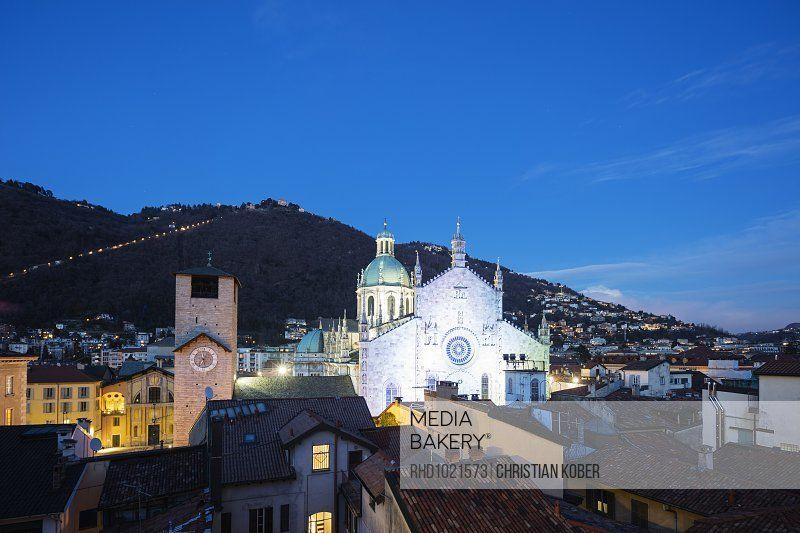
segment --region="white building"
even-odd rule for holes
[[[641,396],[664,397],[669,389],[670,371],[669,364],[666,360],[650,359],[640,361],[635,361],[625,366],[621,370],[625,386],[637,391]]]
[[[549,368],[549,326],[543,317],[537,337],[503,320],[503,274],[498,264],[493,283],[487,282],[467,266],[466,247],[459,221],[451,242],[451,268],[422,284],[422,268],[418,258],[412,277],[394,256],[394,238],[386,226],[377,237],[377,256],[359,276],[357,293],[360,339],[359,348],[360,394],[366,398],[371,412],[378,414],[397,396],[407,401],[422,401],[424,388],[433,388],[438,380],[459,382],[459,393],[490,399],[499,404],[505,404],[509,393],[504,356],[527,360],[536,370],[544,372]]]

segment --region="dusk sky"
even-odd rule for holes
[[[800,320],[800,12],[799,2],[654,3],[542,2],[362,2],[300,2],[1,2],[0,7],[0,177],[36,182],[69,199],[86,199],[124,213],[166,203],[239,203],[281,197],[374,234],[386,216],[398,240],[447,243],[460,214],[470,255],[501,261],[511,269],[564,283],[593,297],[739,331],[782,327]]]

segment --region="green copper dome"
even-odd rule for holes
[[[297,345],[296,352],[299,353],[324,353],[324,340],[322,332],[320,329],[314,329],[305,334]]]
[[[371,261],[364,271],[361,283],[362,287],[382,285],[390,285],[410,287],[411,285],[409,275],[401,263],[393,255],[380,255]]]

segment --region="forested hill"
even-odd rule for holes
[[[4,273],[29,269],[26,274],[0,280],[0,321],[26,326],[51,326],[54,321],[106,313],[144,327],[171,325],[174,320],[173,271],[205,264],[207,251],[213,251],[213,265],[237,275],[243,284],[240,301],[240,331],[257,333],[262,338],[274,338],[286,317],[340,316],[346,308],[349,317],[355,316],[355,276],[374,256],[374,237],[334,220],[305,212],[297,206],[268,200],[252,206],[171,206],[167,208],[148,208],[128,217],[82,202],[60,200],[30,184],[7,183],[0,185],[0,219],[3,229],[0,252]],[[553,284],[505,271],[505,310],[530,315],[541,312],[541,303],[531,297],[532,293],[557,290]],[[413,242],[396,246],[396,256],[411,271],[417,249],[420,255],[425,280],[449,268],[450,258],[448,249],[425,243]],[[160,233],[168,234],[97,254],[77,257],[75,253]],[[496,267],[491,263],[470,258],[470,266],[490,282]],[[71,256],[75,259],[49,266],[45,263]],[[193,228],[188,226],[201,220],[211,221]]]

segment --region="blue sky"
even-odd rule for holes
[[[0,176],[38,182],[63,197],[82,198],[128,213],[146,204],[212,202],[235,203],[282,197],[372,233],[387,216],[399,240],[448,241],[456,215],[462,216],[470,253],[490,260],[498,256],[512,269],[561,281],[590,295],[739,331],[777,327],[800,320],[800,7],[797,2],[652,3],[542,2],[473,3],[310,2],[289,2],[43,2],[8,1],[0,4]]]

